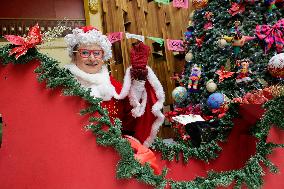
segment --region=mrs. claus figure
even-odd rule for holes
[[[162,87],[158,79],[150,67],[147,66],[148,57],[150,52],[149,47],[142,43],[135,44],[130,53],[131,66],[126,70],[123,85],[110,76],[107,66],[104,62],[109,60],[112,56],[111,44],[107,37],[95,28],[89,26],[87,27],[77,28],[73,30],[72,34],[68,34],[65,38],[69,54],[72,59],[72,63],[64,65],[76,78],[83,87],[91,89],[91,95],[95,98],[102,98],[102,106],[108,109],[110,117],[115,118],[119,118],[122,122],[123,132],[131,135],[139,140],[144,146],[149,147],[154,140],[160,127],[164,120],[164,116],[161,111],[165,99],[165,95]]]

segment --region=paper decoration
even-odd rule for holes
[[[173,7],[182,8],[188,8],[189,2],[188,4],[188,0],[173,0]]]
[[[143,36],[134,34],[126,33],[126,38],[128,39],[133,38],[143,42],[145,41],[145,37]]]
[[[154,0],[155,2],[165,4],[169,4],[171,2],[168,0]]]
[[[177,122],[182,124],[185,125],[189,123],[200,121],[206,121],[199,115],[190,114],[188,115],[182,115],[176,116],[172,118],[174,121],[178,121]]]
[[[167,39],[167,44],[168,50],[173,51],[186,51],[184,50],[183,41],[181,40],[175,40]]]
[[[164,39],[160,38],[152,37],[147,37],[147,38],[152,40],[159,44],[161,45],[159,46],[163,46],[164,42]]]
[[[123,32],[112,32],[114,33],[110,33],[107,35],[110,42],[113,43],[119,41],[121,41],[123,37]]]

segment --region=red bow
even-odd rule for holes
[[[137,161],[143,165],[146,163],[150,163],[149,164],[153,169],[155,174],[157,175],[161,174],[161,169],[159,165],[158,164],[155,154],[148,148],[144,146],[136,139],[130,136],[125,136],[128,141],[130,142],[131,146],[134,150],[135,153],[134,156]]]
[[[265,54],[270,50],[270,49],[275,42],[276,49],[279,54],[282,50],[284,45],[284,19],[280,19],[276,24],[272,26],[268,25],[257,25],[256,28],[256,33],[257,37],[261,40],[264,40],[265,44],[265,50],[264,48]]]
[[[10,56],[14,54],[16,54],[15,57],[17,59],[21,56],[25,54],[28,50],[29,49],[34,47],[37,45],[42,43],[42,38],[38,24],[34,25],[36,26],[31,27],[28,33],[28,36],[25,38],[19,36],[11,35],[5,35],[5,38],[10,42],[13,44],[19,46],[12,49],[9,54]]]

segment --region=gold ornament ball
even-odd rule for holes
[[[192,61],[193,57],[193,54],[190,52],[188,52],[185,57],[185,60],[188,62]]]
[[[208,2],[208,0],[192,0],[192,5],[194,9],[201,9],[207,6]]]
[[[213,80],[209,80],[206,84],[206,88],[208,92],[212,93],[216,91],[217,89],[217,87],[216,82],[215,84]]]
[[[219,39],[218,42],[218,46],[221,48],[225,48],[228,44],[226,40],[224,39]]]

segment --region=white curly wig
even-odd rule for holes
[[[103,49],[104,53],[103,61],[104,60],[105,61],[109,60],[112,56],[112,51],[111,47],[112,45],[107,36],[102,34],[102,32],[101,32],[94,28],[94,29],[89,30],[86,32],[83,31],[85,30],[78,28],[76,28],[72,30],[72,34],[69,34],[65,36],[65,40],[67,44],[67,49],[70,57],[72,58],[73,56],[73,48],[78,44],[90,44],[94,43],[98,45]]]

